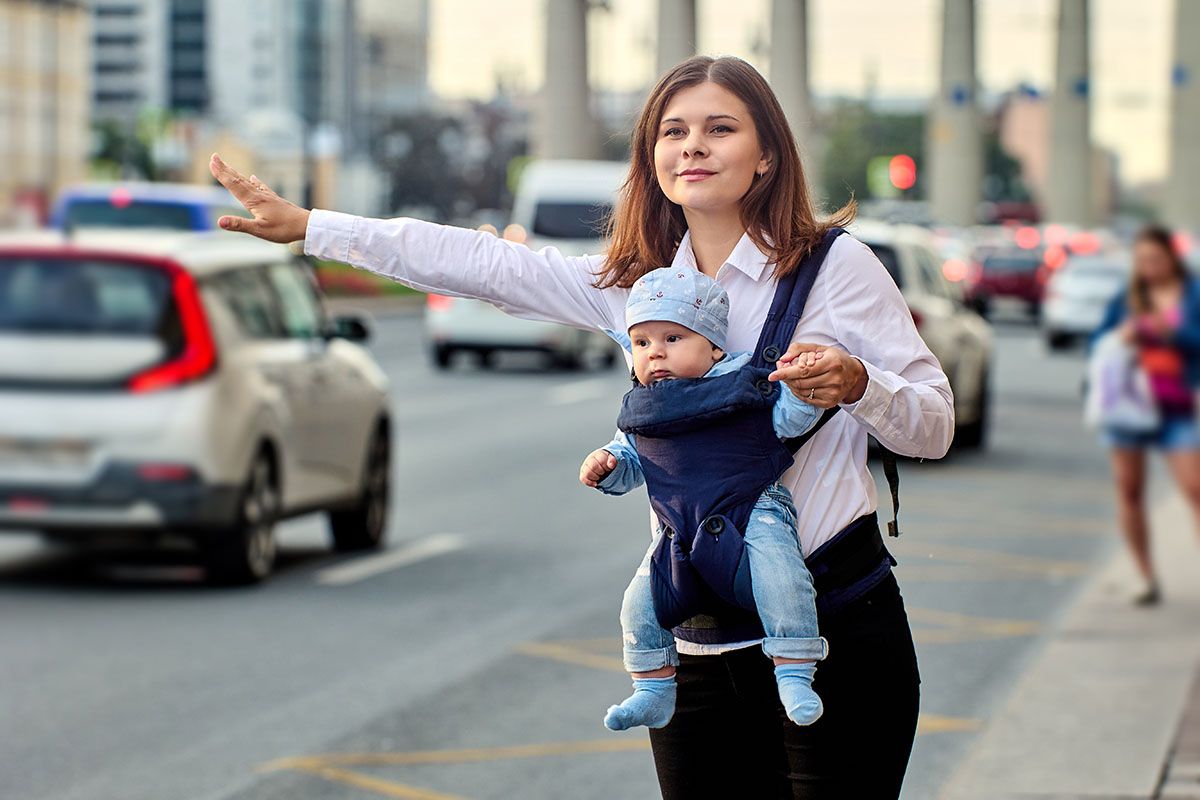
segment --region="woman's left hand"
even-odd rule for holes
[[[831,408],[840,404],[857,402],[862,397],[867,385],[867,372],[861,361],[840,349],[815,344],[798,342],[792,343],[776,365],[776,369],[767,378],[772,381],[783,381],[797,398],[821,408]],[[798,356],[805,353],[819,354],[809,367]]]

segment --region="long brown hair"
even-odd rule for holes
[[[596,287],[628,287],[647,272],[670,263],[687,227],[682,208],[669,200],[658,185],[654,163],[654,150],[661,116],[677,91],[711,81],[737,96],[750,110],[762,148],[772,157],[772,166],[763,177],[757,177],[740,201],[741,221],[755,244],[774,264],[777,278],[791,273],[831,227],[849,225],[857,211],[853,200],[824,221],[817,220],[798,151],[780,104],[764,78],[748,63],[738,58],[697,56],[680,63],[661,78],[648,97],[632,133],[630,173],[619,194],[617,206],[609,221],[607,261],[597,278]]]
[[[1164,227],[1152,225],[1141,229],[1135,240],[1135,244],[1146,242],[1158,246],[1169,256],[1172,265],[1175,279],[1186,283],[1189,274],[1183,259],[1176,247],[1171,231]],[[1148,313],[1151,309],[1148,288],[1139,275],[1135,264],[1131,272],[1128,296],[1131,311],[1136,314]]]

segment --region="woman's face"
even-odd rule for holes
[[[1146,240],[1136,242],[1133,253],[1134,261],[1134,268],[1139,279],[1149,284],[1168,282],[1174,278],[1174,269],[1171,255],[1157,242]]]
[[[760,144],[755,126],[748,109],[737,96],[715,83],[705,82],[679,91],[668,101],[659,124],[654,151],[655,170],[660,187],[668,199],[688,210],[702,212],[734,211],[758,174],[763,174],[771,165]]]

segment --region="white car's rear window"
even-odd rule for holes
[[[59,260],[50,258],[0,258],[0,331],[5,333],[158,336],[164,335],[173,307],[169,277],[164,271],[138,265],[96,261]]]

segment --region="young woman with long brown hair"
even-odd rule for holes
[[[802,728],[788,721],[776,693],[772,663],[754,641],[723,639],[720,619],[704,642],[680,639],[676,714],[668,726],[650,734],[663,797],[886,798],[898,796],[916,729],[919,681],[911,632],[875,516],[876,486],[867,466],[867,434],[903,455],[930,458],[944,456],[953,435],[953,403],[946,376],[919,336],[897,287],[868,247],[843,234],[830,245],[786,353],[772,352],[776,379],[814,406],[842,409],[800,451],[783,479],[798,507],[800,545],[817,581],[820,629],[830,646],[815,683],[826,709],[818,723]],[[728,348],[754,352],[779,279],[796,270],[833,228],[851,221],[852,206],[821,222],[816,218],[796,147],[777,100],[764,79],[741,59],[695,57],[675,67],[654,86],[633,132],[630,172],[612,221],[609,250],[603,255],[568,258],[551,248],[536,252],[486,234],[411,220],[372,220],[292,206],[255,179],[242,177],[214,155],[212,173],[254,214],[254,220],[222,217],[221,226],[276,241],[304,240],[306,253],[351,263],[420,289],[483,299],[519,316],[602,330],[624,330],[625,300],[635,279],[660,266],[699,270],[723,285],[730,299]],[[801,352],[821,352],[818,370],[810,373],[791,362]]]
[[[1110,303],[1104,320],[1094,335],[1092,341],[1115,329],[1126,343],[1136,348],[1140,365],[1146,371],[1161,420],[1155,431],[1136,433],[1112,430],[1103,435],[1110,448],[1121,529],[1142,581],[1132,600],[1138,605],[1153,605],[1160,601],[1160,590],[1151,557],[1149,531],[1145,506],[1146,452],[1150,447],[1161,450],[1174,478],[1191,509],[1200,533],[1200,436],[1194,395],[1200,387],[1200,281],[1189,274],[1168,230],[1149,226],[1136,237],[1129,286]]]

